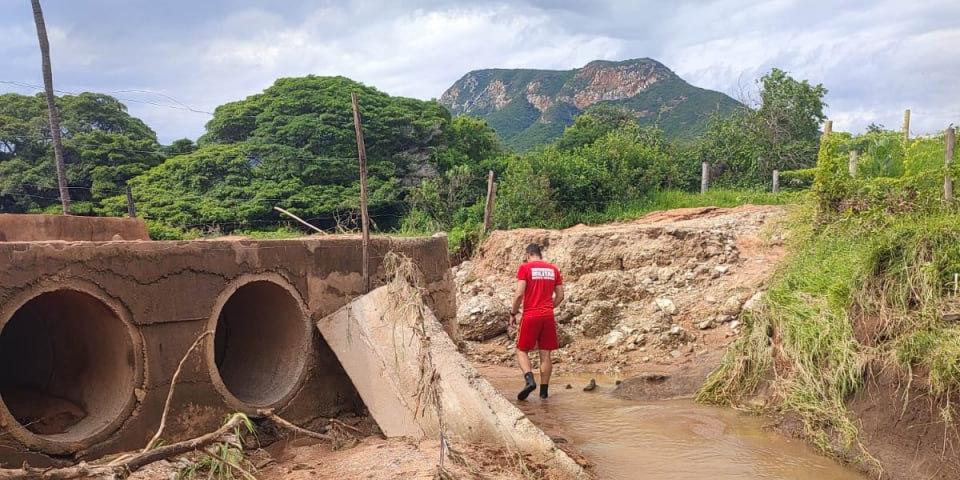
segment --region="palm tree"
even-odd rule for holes
[[[42,70],[46,100],[48,108],[51,137],[53,142],[56,170],[62,208],[65,215],[70,215],[70,198],[66,180],[65,171],[64,153],[62,144],[59,114],[55,102],[49,46],[42,10],[39,0],[32,0],[33,11],[42,58]]]

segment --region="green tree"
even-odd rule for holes
[[[631,124],[636,124],[636,117],[628,110],[624,108],[605,104],[597,104],[589,109],[584,113],[575,117],[572,125],[568,126],[560,137],[555,143],[556,148],[567,150],[590,144],[612,131],[619,129]]]
[[[756,113],[756,121],[755,126],[764,151],[760,161],[760,168],[764,175],[776,168],[787,170],[812,166],[816,160],[820,134],[819,128],[825,117],[823,110],[826,105],[823,100],[828,91],[822,84],[812,85],[806,80],[798,81],[782,70],[775,68],[760,79],[761,88],[760,92],[761,104]]]
[[[821,85],[812,85],[807,81],[798,81],[776,67],[758,81],[760,102],[758,109],[741,108],[728,115],[715,115],[709,119],[706,130],[696,144],[702,161],[710,162],[716,183],[742,187],[767,185],[773,170],[789,170],[812,167],[816,161],[820,135],[819,127],[825,117],[823,111],[826,104],[822,101],[828,90]]]
[[[279,205],[323,227],[335,226],[338,216],[357,210],[359,201],[357,152],[351,106],[351,93],[358,91],[367,151],[371,217],[380,229],[397,226],[413,200],[421,218],[425,215],[438,225],[450,225],[459,209],[474,204],[482,183],[480,169],[488,166],[487,157],[501,151],[495,137],[483,121],[465,118],[452,121],[448,112],[436,102],[394,97],[343,77],[282,78],[261,93],[218,107],[195,151],[176,156],[132,182],[143,212],[172,225],[216,225],[227,231],[234,228],[268,227],[283,220],[271,208]],[[185,215],[167,206],[178,202],[178,198],[194,198],[198,204]],[[189,180],[193,176],[205,179],[202,185]],[[118,213],[122,204],[119,198],[112,203]],[[452,193],[448,182],[463,187]],[[189,147],[178,144],[167,149]]]
[[[128,180],[161,162],[164,158],[153,131],[141,121],[129,115],[124,105],[112,97],[100,94],[84,93],[55,98],[59,114],[67,181],[70,186],[74,210],[80,213],[91,213],[105,198],[120,194]],[[42,95],[32,96],[0,94],[0,206],[4,211],[17,212],[44,210],[57,203],[53,145]]]

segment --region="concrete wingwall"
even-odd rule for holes
[[[204,331],[213,332],[187,362],[177,384],[165,441],[176,441],[215,429],[229,412],[271,408],[295,423],[361,409],[364,404],[338,361],[313,324],[362,294],[360,239],[351,235],[272,241],[210,241],[12,242],[0,243],[0,430],[0,465],[50,465],[61,459],[94,458],[113,452],[142,448],[157,427],[170,381],[183,354]],[[410,257],[426,277],[429,307],[455,337],[455,304],[445,238],[376,238],[371,239],[371,269],[374,286],[383,283],[382,259],[390,250]]]
[[[54,240],[71,241],[150,240],[145,221],[139,218],[113,217],[90,217],[66,215],[28,214],[0,214],[0,242],[50,241]]]
[[[510,451],[526,455],[561,472],[564,478],[589,478],[588,473],[474,369],[443,330],[442,323],[429,308],[419,303],[419,296],[412,287],[404,288],[397,283],[390,283],[354,300],[332,314],[319,320],[316,325],[350,377],[372,416],[386,436],[420,438],[436,436],[442,429],[452,442],[489,443],[505,447]]]

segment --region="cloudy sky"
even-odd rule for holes
[[[261,91],[279,77],[312,74],[349,76],[391,94],[427,99],[439,97],[448,86],[469,70],[496,67],[570,69],[596,59],[656,58],[695,85],[720,90],[739,98],[751,89],[755,79],[774,66],[828,87],[829,114],[838,130],[860,130],[871,121],[898,128],[904,107],[913,109],[913,131],[918,134],[939,130],[960,119],[960,0],[793,1],[695,0],[680,1],[600,0],[439,1],[286,0],[281,2],[242,0],[43,0],[53,55],[56,88],[65,92],[96,91],[116,95],[158,132],[161,142],[183,137],[197,138],[215,106]],[[41,82],[40,59],[28,0],[0,0],[0,92],[32,93]]]

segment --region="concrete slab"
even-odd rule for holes
[[[455,439],[503,445],[539,459],[569,474],[570,478],[587,478],[585,471],[476,371],[459,352],[434,315],[416,295],[410,295],[411,288],[405,288],[394,281],[354,300],[339,310],[317,322],[317,326],[326,342],[337,357],[373,417],[386,435],[420,438],[438,435],[442,418],[445,433]],[[439,405],[431,400],[432,386],[437,386]]]

